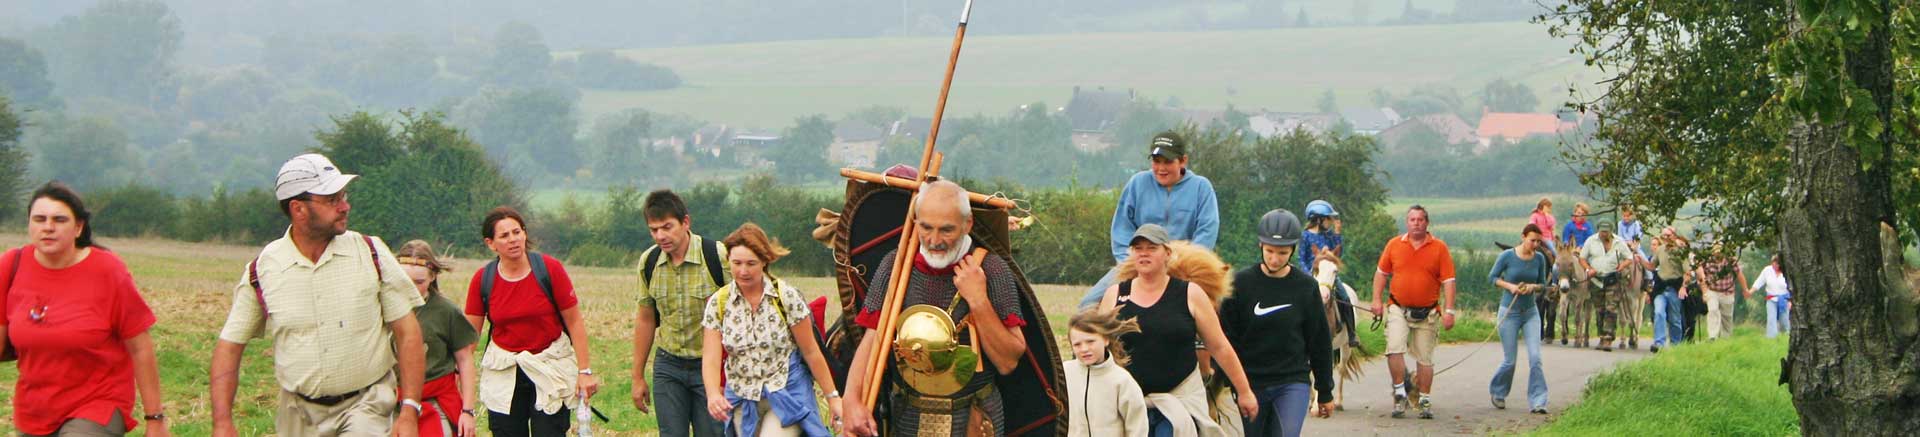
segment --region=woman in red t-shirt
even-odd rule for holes
[[[146,331],[155,323],[154,315],[139,294],[125,265],[115,254],[92,244],[90,215],[77,194],[60,182],[51,182],[35,191],[29,206],[28,246],[6,252],[0,263],[0,300],[6,302],[0,314],[0,337],[7,338],[0,353],[17,355],[19,375],[13,394],[13,424],[24,435],[124,433],[139,425],[132,418],[136,386],[143,403],[148,436],[169,436],[152,342]]]
[[[479,398],[489,410],[489,430],[496,436],[561,436],[570,428],[568,412],[596,393],[600,383],[590,366],[589,338],[570,279],[558,259],[529,251],[524,218],[513,208],[502,206],[491,211],[482,222],[483,242],[498,256],[492,268],[478,270],[470,284],[464,313],[475,328],[491,337],[480,363]],[[531,262],[540,262],[547,274],[550,289],[544,290]],[[489,282],[494,285],[486,299],[481,298],[482,285]],[[487,321],[492,323],[492,329],[483,329]]]

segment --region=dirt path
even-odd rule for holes
[[[1443,368],[1465,359],[1461,364],[1435,378],[1434,420],[1416,419],[1415,410],[1410,410],[1406,419],[1392,419],[1391,382],[1384,358],[1368,363],[1366,374],[1359,380],[1350,382],[1345,391],[1345,411],[1337,411],[1332,419],[1309,418],[1304,427],[1305,435],[1485,435],[1490,433],[1522,431],[1546,424],[1552,417],[1578,401],[1589,378],[1620,363],[1649,356],[1644,340],[1639,350],[1617,350],[1610,352],[1555,345],[1542,347],[1542,357],[1549,390],[1548,416],[1529,414],[1527,410],[1526,384],[1528,376],[1525,347],[1518,347],[1514,390],[1507,396],[1508,409],[1498,411],[1490,404],[1489,381],[1503,358],[1500,343],[1442,345],[1436,352],[1435,367]]]

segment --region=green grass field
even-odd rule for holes
[[[259,250],[254,247],[176,242],[162,240],[110,238],[101,241],[126,260],[139,288],[161,321],[150,331],[156,344],[168,411],[177,435],[205,435],[211,432],[211,410],[207,382],[207,364],[242,267]],[[639,413],[627,398],[631,388],[631,323],[634,306],[630,290],[635,275],[627,269],[569,267],[587,318],[596,368],[608,377],[596,405],[614,420],[601,429],[611,435],[651,435],[655,425],[653,417]],[[277,384],[273,383],[269,341],[256,340],[250,344],[243,363],[236,423],[244,436],[271,434]],[[1035,285],[1056,336],[1065,337],[1066,324],[1085,285]],[[1492,329],[1490,314],[1467,314],[1455,329],[1443,335],[1443,341],[1482,341]],[[455,271],[442,279],[442,290],[465,290],[470,276],[483,260],[463,259],[455,262]],[[828,278],[790,278],[811,298],[836,289]],[[1384,348],[1380,333],[1361,325],[1363,341],[1376,353]],[[10,387],[18,376],[14,365],[0,365],[0,386]],[[0,417],[11,417],[11,390],[0,391]],[[18,234],[0,234],[0,247],[19,245],[25,238]],[[10,421],[0,421],[0,435],[12,435]],[[448,294],[456,302],[464,301],[464,291]],[[838,309],[830,309],[828,318],[837,317]]]
[[[1568,85],[1587,86],[1600,76],[1567,51],[1571,42],[1551,39],[1542,25],[1512,22],[1386,27],[1349,27],[1203,32],[1153,32],[969,37],[957,69],[947,115],[998,114],[1038,100],[1057,107],[1066,105],[1075,86],[1132,89],[1159,102],[1174,96],[1187,107],[1311,111],[1323,91],[1333,90],[1342,105],[1365,105],[1376,87],[1400,94],[1420,84],[1444,84],[1470,95],[1492,79],[1505,78],[1527,84],[1539,95],[1543,112],[1566,99]],[[914,114],[930,115],[949,51],[950,37],[823,40],[621,50],[621,55],[674,68],[687,82],[674,90],[635,92],[586,89],[581,104],[585,120],[628,107],[688,114],[705,121],[777,129],[808,113],[838,116],[871,105],[904,107]],[[1398,15],[1398,2],[1389,10],[1376,10],[1376,16]]]
[[[1569,408],[1552,423],[1531,433],[1543,436],[1717,435],[1764,436],[1800,435],[1799,422],[1786,387],[1777,383],[1780,361],[1787,353],[1787,339],[1765,339],[1751,324],[1738,328],[1733,338],[1703,344],[1667,349],[1652,358],[1636,361],[1595,377],[1587,386],[1582,402]]]

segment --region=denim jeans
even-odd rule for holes
[[[1657,286],[1654,302],[1653,320],[1654,324],[1654,347],[1668,346],[1679,343],[1679,338],[1683,335],[1684,327],[1682,316],[1683,309],[1681,301],[1677,293],[1677,286],[1671,282],[1661,281]]]
[[[1149,408],[1148,411],[1148,437],[1173,437],[1173,428],[1171,422],[1156,409]]]
[[[1311,400],[1312,392],[1311,385],[1304,383],[1291,383],[1263,388],[1255,392],[1259,415],[1252,419],[1246,421],[1245,434],[1250,437],[1262,437],[1273,436],[1300,437]]]
[[[1767,319],[1766,338],[1776,338],[1780,332],[1790,331],[1790,311],[1788,307],[1789,297],[1782,295],[1764,302],[1767,309]]]
[[[653,361],[654,368],[651,388],[659,434],[664,437],[717,437],[722,435],[723,428],[720,422],[712,418],[708,413],[699,359],[685,359],[668,354],[663,350],[658,350]]]
[[[1504,360],[1493,376],[1490,386],[1490,393],[1494,398],[1504,399],[1511,390],[1518,341],[1524,338],[1529,361],[1528,392],[1529,404],[1531,408],[1544,408],[1548,400],[1548,388],[1541,361],[1540,344],[1541,321],[1537,309],[1527,305],[1503,309],[1505,313],[1497,329],[1500,336],[1504,354]]]
[[[1079,302],[1078,308],[1082,310],[1096,307],[1104,297],[1105,291],[1116,283],[1119,270],[1117,266],[1112,268],[1099,280],[1090,288]]]

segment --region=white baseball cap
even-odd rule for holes
[[[358,175],[342,174],[334,164],[323,155],[310,153],[294,157],[288,161],[279,169],[276,179],[275,193],[278,200],[286,200],[307,193],[324,196],[339,192]]]

